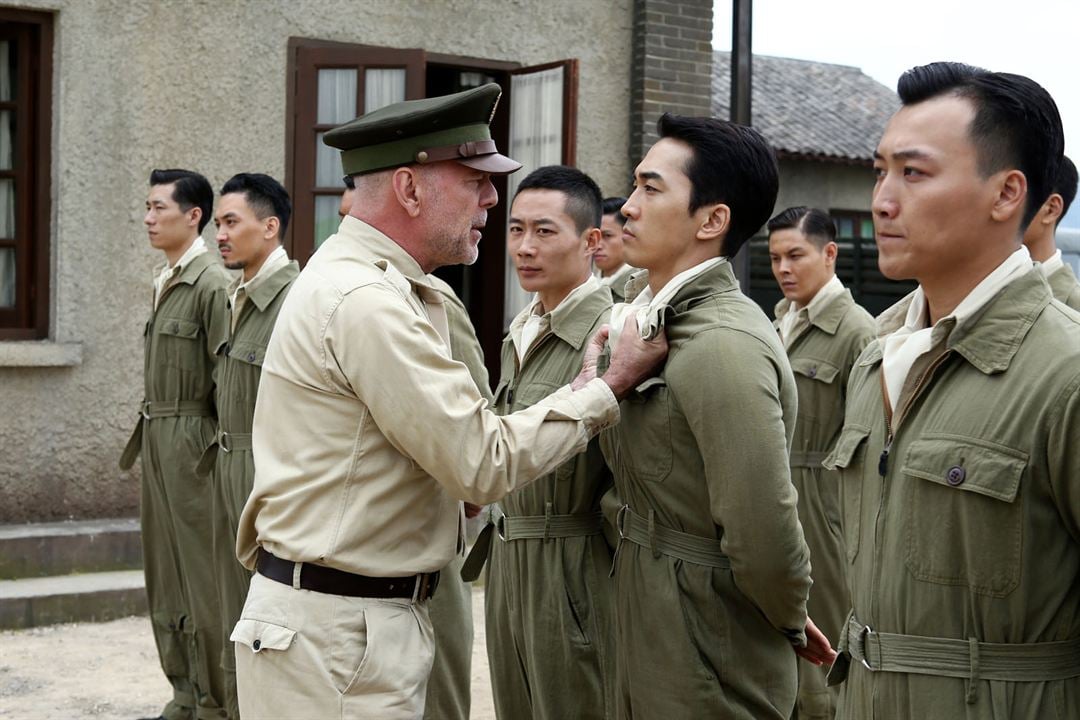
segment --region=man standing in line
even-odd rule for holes
[[[807,618],[810,565],[787,463],[796,410],[796,385],[778,335],[760,308],[741,293],[728,260],[769,218],[779,185],[774,152],[755,130],[724,121],[664,114],[657,124],[660,137],[635,170],[634,190],[622,210],[627,219],[623,235],[627,262],[646,270],[627,285],[628,304],[614,307],[611,326],[620,327],[623,312],[637,319],[646,335],[664,327],[672,350],[659,375],[639,385],[621,405],[622,423],[602,434],[601,443],[623,505],[618,515],[619,544],[615,565],[616,713],[619,718],[721,717],[790,720],[797,696],[796,651],[818,661],[831,660],[831,649]]]
[[[573,718],[599,720],[614,717],[612,686],[614,657],[611,618],[611,549],[604,537],[600,500],[612,483],[596,438],[581,452],[536,482],[511,493],[499,503],[502,513],[496,520],[498,540],[493,541],[485,588],[486,632],[496,715],[505,719]],[[590,339],[610,317],[611,293],[591,274],[591,257],[599,241],[602,200],[598,185],[579,169],[550,165],[534,171],[520,183],[510,209],[507,248],[523,289],[534,294],[534,301],[513,320],[503,344],[500,380],[496,391],[495,411],[505,415],[528,407],[575,379]]]
[[[490,174],[512,172],[520,165],[498,153],[488,129],[501,91],[491,84],[452,95],[392,104],[327,133],[327,143],[342,150],[343,170],[354,177],[359,200],[299,275],[283,307],[264,364],[254,423],[255,486],[241,518],[237,552],[245,566],[256,570],[242,616],[234,631],[241,712],[245,717],[415,718],[421,715],[434,651],[428,605],[439,575],[463,544],[463,500],[479,504],[497,500],[580,452],[601,428],[619,420],[617,400],[643,379],[667,352],[664,340],[642,341],[631,321],[604,380],[595,377],[595,364],[586,364],[574,387],[564,387],[525,411],[501,417],[493,413],[464,366],[450,357],[445,298],[426,277],[439,266],[474,261],[488,209],[498,200]]]
[[[469,720],[471,704],[471,666],[474,631],[471,586],[460,577],[464,558],[457,552],[449,565],[440,572],[440,591],[429,601],[429,612],[433,629],[435,653],[424,706],[424,720]],[[427,279],[443,296],[448,323],[451,357],[465,365],[482,397],[489,402],[493,399],[482,349],[467,310],[450,285],[433,274],[428,274]],[[338,214],[343,218],[350,213],[355,197],[355,184],[351,176],[347,176]],[[467,517],[481,508],[466,504]]]
[[[875,334],[874,318],[857,304],[834,273],[839,248],[835,240],[836,228],[832,218],[819,208],[793,207],[778,214],[767,223],[772,271],[785,297],[776,305],[776,327],[789,358],[798,390],[798,409],[790,458],[791,478],[798,495],[798,512],[810,552],[813,582],[807,604],[808,612],[826,636],[836,643],[850,604],[845,575],[847,559],[839,528],[839,479],[835,472],[825,470],[821,464],[836,441],[843,426],[847,379],[856,359]],[[831,720],[835,714],[835,691],[826,687],[826,668],[799,661],[798,720]]]
[[[224,679],[220,661],[221,629],[212,558],[210,495],[207,479],[195,471],[202,450],[214,439],[216,428],[213,400],[213,374],[215,351],[228,335],[224,295],[231,278],[208,250],[200,234],[210,219],[214,193],[203,175],[184,170],[153,170],[144,219],[151,245],[165,254],[166,264],[155,271],[152,313],[144,329],[144,396],[140,419],[122,455],[119,466],[126,470],[142,455],[141,528],[149,612],[162,668],[173,688],[173,697],[161,713],[166,720],[188,720],[220,716],[224,711]]]
[[[1066,214],[1076,194],[1078,181],[1076,167],[1068,157],[1063,157],[1050,195],[1040,208],[1025,232],[1023,242],[1028,249],[1034,261],[1039,262],[1056,299],[1075,309],[1080,310],[1080,284],[1070,266],[1063,261],[1061,250],[1056,247],[1055,232],[1061,220]]]
[[[917,279],[918,289],[878,317],[879,337],[864,350],[851,373],[844,429],[825,466],[841,470],[841,504],[852,606],[829,682],[843,682],[837,718],[1016,720],[1068,717],[1080,697],[1080,453],[1080,316],[1056,301],[1020,237],[1051,192],[1063,149],[1061,120],[1052,97],[1030,78],[951,63],[935,63],[906,71],[897,84],[902,105],[888,123],[875,152],[876,176],[872,205],[881,271],[891,279]]]
[[[237,561],[235,551],[238,519],[253,485],[254,468],[251,450],[252,419],[265,351],[281,305],[299,271],[298,262],[290,260],[281,242],[291,215],[291,203],[286,190],[268,175],[241,173],[229,179],[222,188],[215,217],[217,244],[226,268],[242,272],[229,286],[226,297],[230,336],[218,349],[215,396],[219,423],[217,436],[199,464],[206,473],[213,469],[212,483],[213,543],[223,645],[218,649],[225,675],[226,705],[230,719],[239,719],[235,672],[235,653],[231,642],[224,642],[239,619],[252,574]]]
[[[630,276],[637,269],[627,265],[624,259],[622,232],[625,218],[620,211],[626,199],[619,197],[610,197],[603,200],[600,243],[593,257],[594,265],[600,272],[600,283],[610,288],[614,302],[624,302],[624,287]]]

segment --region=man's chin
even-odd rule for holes
[[[247,261],[223,261],[223,264],[226,269],[233,270],[240,270],[244,269],[247,265]]]

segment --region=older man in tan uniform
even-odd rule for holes
[[[255,487],[242,516],[237,548],[242,563],[256,570],[242,617],[234,631],[241,713],[246,717],[418,718],[422,713],[433,645],[427,602],[463,538],[463,500],[486,504],[542,475],[581,450],[593,435],[618,420],[617,398],[626,394],[666,352],[664,341],[643,342],[635,331],[615,349],[612,371],[596,380],[594,359],[572,384],[525,411],[501,418],[489,410],[464,365],[451,359],[444,298],[425,275],[441,265],[474,261],[488,210],[497,200],[490,174],[512,172],[518,164],[498,154],[487,128],[499,96],[498,86],[489,85],[442,98],[403,102],[383,108],[327,134],[327,143],[341,149],[345,172],[354,176],[361,199],[305,267],[284,305],[265,360],[254,424]]]

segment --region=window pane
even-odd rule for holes
[[[364,114],[385,106],[405,100],[406,78],[406,70],[402,68],[380,68],[378,69],[366,69],[365,77]]]
[[[340,153],[338,149],[327,146],[323,141],[324,133],[316,133],[316,174],[315,181],[317,187],[326,188],[344,187],[342,182],[343,174]]]
[[[854,237],[854,224],[851,218],[840,217],[836,219],[838,233],[838,237],[846,238],[850,238]]]
[[[13,84],[15,76],[15,48],[14,43],[7,41],[0,41],[0,101],[11,101],[14,96],[14,88]]]
[[[14,113],[11,111],[0,111],[0,170],[13,170],[14,123]]]
[[[8,248],[0,248],[0,307],[9,308],[14,306],[15,302],[15,284],[16,280],[15,271],[15,253],[14,249]]]
[[[531,171],[542,166],[561,163],[563,148],[563,91],[564,69],[560,67],[525,75],[516,75],[511,77],[510,156],[523,164],[522,169],[508,177],[507,196],[512,198],[519,182]],[[512,260],[506,256],[504,320],[504,329],[508,327],[514,316],[528,305],[531,296],[520,287]]]
[[[0,179],[0,238],[11,239],[15,237],[16,230],[15,223],[15,185],[13,179],[7,178],[5,179]]]
[[[861,232],[860,237],[865,238],[874,238],[874,233],[873,222],[871,218],[863,218],[861,221]]]
[[[315,197],[314,244],[315,250],[330,236],[337,231],[341,219],[338,213],[340,202],[340,195],[320,195]]]
[[[357,80],[358,74],[355,68],[345,69],[322,69],[318,71],[318,96],[317,123],[337,125],[352,120],[356,117]]]

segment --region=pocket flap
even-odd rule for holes
[[[643,395],[647,395],[650,390],[659,386],[666,386],[666,381],[663,377],[655,376],[647,379],[634,388],[636,392]]]
[[[825,383],[831,383],[835,380],[841,370],[835,365],[826,361],[810,358],[792,358],[790,362],[793,372],[806,377],[812,379]]]
[[[200,328],[199,324],[189,320],[165,317],[161,319],[156,325],[157,332],[162,334],[193,339],[198,337]]]
[[[228,355],[232,359],[247,363],[261,366],[265,358],[266,351],[265,347],[252,343],[237,343],[228,347]]]
[[[243,644],[254,652],[260,652],[264,650],[285,650],[289,648],[295,636],[296,631],[283,626],[259,620],[248,618],[241,618],[235,627],[230,637],[231,641]]]
[[[935,434],[922,437],[912,442],[904,460],[902,472],[908,475],[951,487],[977,493],[1011,503],[1016,497],[1022,475],[1029,459],[1026,453],[982,439],[948,434]]]
[[[843,429],[832,451],[821,465],[832,471],[838,468],[848,468],[857,450],[870,433],[870,428],[856,425],[847,425]]]

